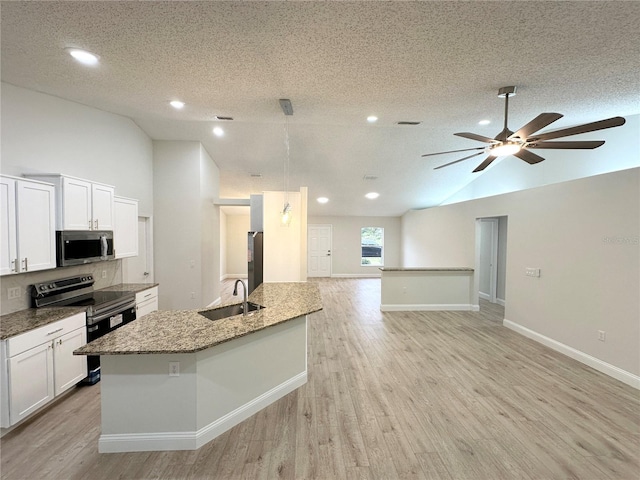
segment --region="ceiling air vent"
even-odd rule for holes
[[[379,177],[375,175],[364,175],[363,178],[363,180],[367,181],[368,180],[375,180]]]
[[[217,120],[226,121],[232,121],[233,119],[233,117],[223,116],[217,116],[215,117]]]
[[[260,173],[251,173],[250,176],[252,178],[262,178],[262,174]]]
[[[399,125],[409,125],[413,126],[421,124],[421,122],[419,121],[400,121],[396,123]]]

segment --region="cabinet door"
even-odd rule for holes
[[[147,314],[158,310],[158,300],[157,296],[152,298],[144,301],[136,305],[136,319],[140,318]]]
[[[87,376],[87,360],[86,356],[77,356],[73,355],[73,351],[86,344],[86,327],[84,326],[58,338],[53,341],[54,347],[54,374],[55,396],[74,386]]]
[[[134,200],[117,197],[115,199],[115,217],[114,240],[115,257],[120,258],[138,256],[138,202]]]
[[[114,188],[110,186],[98,184],[92,184],[92,194],[93,230],[114,230]]]
[[[93,228],[91,207],[92,185],[90,182],[72,178],[63,177],[62,182],[62,200],[63,222],[63,230],[89,230]]]
[[[10,424],[14,424],[26,417],[31,413],[47,403],[54,397],[53,368],[53,355],[52,342],[47,342],[9,359],[9,386]]]
[[[7,178],[0,177],[0,206],[1,210],[0,215],[0,275],[4,275],[17,272],[19,264],[17,259],[16,230],[15,186],[15,180]]]
[[[17,241],[21,272],[51,269],[56,267],[55,242],[55,190],[53,186],[38,183],[18,180],[17,185]]]

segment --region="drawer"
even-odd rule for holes
[[[137,293],[136,294],[136,304],[139,304],[144,301],[158,296],[158,287],[156,286],[151,288],[150,288]]]
[[[51,323],[35,329],[7,339],[6,341],[7,353],[7,357],[12,357],[44,343],[45,343],[86,325],[86,313],[81,312],[59,321]]]

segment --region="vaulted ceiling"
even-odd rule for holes
[[[470,131],[492,137],[502,129],[503,103],[496,95],[501,86],[518,85],[518,93],[510,102],[510,128],[514,130],[542,112],[560,112],[566,116],[552,125],[558,128],[614,116],[639,114],[640,2],[110,2],[1,2],[1,69],[2,81],[130,117],[153,139],[200,140],[221,170],[221,196],[239,198],[265,190],[284,189],[285,118],[277,99],[291,98],[295,115],[288,117],[290,142],[290,189],[309,186],[309,214],[400,215],[408,209],[435,206],[477,177],[474,160],[436,171],[432,167],[458,158],[453,156],[421,158],[422,153],[475,147],[479,144],[451,135],[455,132]],[[100,64],[92,69],[76,64],[63,49],[78,46],[100,55]],[[176,98],[187,103],[182,110],[173,110],[167,103]],[[561,157],[562,152],[544,152],[548,162]],[[363,197],[369,190],[381,193],[374,202]],[[223,126],[224,137],[213,136],[212,127]],[[321,195],[331,199],[325,206],[313,201]],[[417,126],[398,125],[398,121],[417,121]],[[369,114],[380,118],[375,124],[366,122]],[[216,116],[233,117],[233,121],[216,121]],[[483,119],[492,120],[488,126],[477,125]]]

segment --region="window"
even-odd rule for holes
[[[384,228],[378,227],[363,227],[361,230],[361,266],[383,266],[383,258]]]

